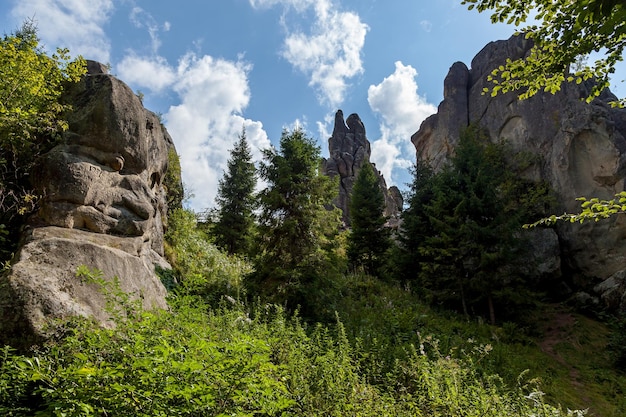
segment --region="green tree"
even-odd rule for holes
[[[5,229],[15,232],[23,215],[35,208],[36,197],[32,195],[28,175],[37,156],[48,150],[68,127],[67,123],[62,117],[62,113],[69,109],[69,105],[60,103],[60,99],[67,82],[77,82],[85,72],[86,66],[82,58],[71,60],[67,49],[58,49],[50,56],[40,47],[35,25],[32,21],[26,21],[21,29],[10,35],[5,35],[0,41],[0,226],[0,231]],[[0,251],[6,252],[10,250],[0,234]]]
[[[389,229],[385,227],[386,219],[384,215],[385,201],[378,177],[370,163],[366,162],[361,167],[353,187],[349,208],[350,210],[351,230],[348,236],[348,244],[347,253],[349,262],[354,266],[362,266],[366,273],[379,277],[391,244]]]
[[[615,64],[622,60],[622,55],[626,42],[626,4],[621,0],[513,0],[463,0],[462,4],[469,5],[469,9],[475,8],[479,11],[493,10],[491,17],[492,22],[504,22],[518,26],[530,18],[537,20],[538,24],[525,27],[522,32],[534,41],[534,46],[527,56],[518,60],[508,60],[506,64],[494,70],[490,78],[494,85],[491,90],[493,95],[503,92],[521,90],[521,98],[530,97],[542,90],[554,93],[560,89],[563,82],[581,82],[594,78],[595,84],[588,98],[588,102],[599,95],[610,83],[610,77],[615,71]],[[574,72],[570,72],[570,65],[576,63],[582,57],[594,52],[600,52],[603,56],[596,61],[592,67],[573,68]],[[619,102],[625,104],[624,99]]]
[[[213,229],[216,244],[231,254],[249,255],[253,236],[254,220],[254,210],[256,206],[256,199],[254,192],[256,185],[256,169],[253,162],[250,148],[247,141],[245,129],[243,129],[238,141],[230,153],[230,158],[227,163],[227,171],[219,182],[216,200],[218,208],[217,215],[217,221]]]
[[[279,150],[272,148],[264,150],[264,160],[259,168],[260,177],[267,182],[267,188],[260,193],[260,211],[256,271],[250,282],[256,287],[251,293],[269,294],[276,301],[305,305],[310,304],[311,288],[322,279],[328,278],[336,268],[332,259],[333,239],[339,229],[340,221],[337,209],[329,209],[337,192],[337,184],[321,172],[320,148],[302,131],[298,129],[291,132],[283,131]]]
[[[425,238],[434,234],[425,208],[433,198],[433,180],[435,175],[428,162],[417,162],[412,169],[412,181],[409,185],[409,189],[406,201],[408,206],[402,213],[401,217],[402,221],[398,236],[399,245],[396,249],[394,259],[397,268],[396,275],[402,281],[409,282],[417,279],[424,258],[420,251],[422,245]]]
[[[501,143],[494,144],[476,128],[471,127],[462,134],[451,164],[433,178],[431,186],[431,201],[423,204],[422,208],[428,217],[429,236],[425,236],[418,250],[423,259],[420,272],[420,283],[432,293],[433,298],[441,302],[460,301],[465,315],[474,307],[486,312],[492,323],[496,320],[496,303],[506,304],[515,300],[526,287],[511,267],[518,246],[521,242],[519,232],[526,210],[523,203],[524,194],[518,194],[521,187],[515,183],[520,181],[506,163],[506,146]],[[483,310],[479,304],[486,305]]]

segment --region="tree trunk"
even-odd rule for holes
[[[490,294],[488,294],[488,302],[490,321],[492,325],[496,325],[495,312],[492,295]]]

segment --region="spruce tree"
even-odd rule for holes
[[[425,207],[430,203],[433,197],[434,172],[427,162],[419,162],[414,165],[411,172],[413,179],[409,186],[408,195],[406,199],[408,206],[402,213],[401,218],[402,220],[398,235],[399,244],[395,253],[396,256],[394,260],[396,267],[397,278],[406,283],[417,279],[424,257],[419,250],[425,238],[433,234]]]
[[[348,246],[347,253],[349,261],[353,267],[363,267],[366,273],[376,276],[380,276],[387,252],[391,246],[389,229],[385,227],[386,220],[384,216],[385,202],[379,179],[370,163],[366,161],[360,169],[353,188],[349,207],[350,211],[351,231],[348,237]]]
[[[254,193],[257,178],[256,171],[252,158],[251,151],[247,141],[245,129],[243,129],[238,141],[230,152],[230,157],[227,163],[227,171],[219,182],[216,202],[218,207],[217,221],[213,230],[216,244],[231,254],[241,254],[246,255],[250,253],[251,244],[254,226],[254,210],[256,206],[256,199]]]
[[[522,180],[510,169],[506,159],[506,146],[502,143],[492,143],[478,128],[470,127],[462,134],[451,164],[432,177],[427,186],[430,201],[426,202],[421,198],[409,201],[419,206],[410,208],[412,219],[405,227],[418,227],[423,220],[428,220],[422,225],[428,233],[420,235],[421,243],[409,239],[413,251],[416,246],[419,257],[419,285],[439,304],[459,303],[466,315],[472,311],[486,313],[492,323],[496,321],[496,305],[504,306],[522,299],[524,294],[531,295],[529,287],[512,267],[521,242],[520,234],[524,214],[530,208],[525,206],[526,194],[520,192]],[[526,193],[534,188],[527,184]],[[416,208],[420,206],[421,214],[416,213]],[[409,236],[406,230],[403,235]]]
[[[285,302],[293,306],[310,304],[311,288],[321,278],[327,278],[336,267],[331,259],[332,238],[338,232],[340,223],[338,210],[328,210],[337,192],[336,183],[321,172],[320,148],[300,130],[284,131],[280,141],[280,149],[271,148],[264,151],[264,160],[260,167],[260,175],[267,183],[267,188],[260,193],[261,213],[259,223],[258,253],[255,273],[250,282],[253,287],[251,293],[270,295],[275,302]]]

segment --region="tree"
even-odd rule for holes
[[[347,253],[349,261],[353,266],[361,266],[371,275],[380,276],[381,269],[385,262],[385,257],[391,246],[389,229],[385,227],[386,220],[384,216],[385,202],[378,177],[370,163],[366,161],[360,169],[352,191],[349,209],[350,209],[351,230],[348,236],[348,246]]]
[[[245,129],[243,129],[238,141],[230,152],[230,158],[227,163],[227,171],[219,182],[216,200],[218,208],[217,221],[213,229],[217,245],[221,247],[231,254],[249,254],[252,241],[254,222],[254,210],[256,206],[256,199],[254,192],[256,185],[256,169],[253,162],[250,148],[247,141]]]
[[[251,285],[256,286],[252,292],[271,295],[274,300],[285,302],[294,306],[307,303],[308,291],[315,282],[331,274],[335,267],[331,259],[332,239],[339,229],[340,223],[338,209],[330,209],[338,188],[335,182],[321,172],[320,148],[300,130],[283,131],[279,150],[272,148],[264,150],[264,158],[259,171],[261,178],[267,182],[267,187],[259,196],[261,209],[257,247],[256,271],[251,280]]]
[[[626,42],[626,4],[621,0],[463,0],[462,4],[469,5],[469,9],[475,8],[479,11],[493,10],[491,17],[492,22],[504,22],[518,26],[530,18],[536,19],[540,24],[525,27],[522,31],[526,36],[534,41],[534,45],[527,57],[513,61],[509,59],[506,64],[494,70],[489,79],[494,85],[491,90],[492,95],[513,91],[521,90],[520,98],[528,98],[542,90],[554,93],[559,90],[564,81],[580,83],[593,78],[595,83],[587,99],[589,101],[598,96],[610,83],[610,77],[615,71],[615,64],[622,60],[622,55]],[[585,66],[569,71],[570,65],[576,63],[579,58],[597,51],[604,56],[596,61],[592,67]],[[626,104],[623,98],[619,104]]]
[[[0,232],[5,229],[15,232],[24,215],[35,207],[36,197],[31,193],[28,175],[37,156],[48,150],[68,127],[67,123],[62,117],[62,113],[71,107],[66,104],[61,104],[60,99],[67,82],[77,82],[86,70],[85,62],[81,57],[71,60],[67,49],[57,49],[55,54],[49,55],[40,47],[35,25],[32,21],[26,21],[21,29],[10,35],[5,35],[0,42]],[[7,251],[6,243],[0,234],[0,252]]]
[[[434,197],[433,180],[435,174],[427,162],[418,162],[412,168],[412,181],[409,185],[409,191],[406,200],[408,206],[401,214],[402,220],[398,235],[399,245],[396,250],[394,263],[396,264],[398,277],[401,281],[409,282],[417,280],[424,256],[419,252],[425,238],[434,234],[425,208]]]
[[[527,287],[511,266],[521,240],[518,233],[529,208],[525,206],[525,193],[521,193],[520,180],[507,164],[505,143],[491,143],[487,137],[475,127],[470,127],[462,134],[451,164],[435,175],[424,174],[427,181],[421,195],[414,195],[410,202],[418,205],[427,218],[417,217],[414,211],[409,227],[422,224],[429,234],[420,233],[421,243],[408,240],[412,247],[417,247],[420,257],[419,281],[421,286],[430,293],[434,300],[445,304],[460,302],[463,312],[468,315],[471,307],[482,305],[492,324],[496,319],[496,305],[519,299],[520,294],[528,293]],[[423,201],[427,195],[431,201]],[[415,211],[416,207],[408,209]]]

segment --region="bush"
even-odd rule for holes
[[[227,295],[239,300],[243,298],[244,292],[243,280],[245,275],[252,271],[251,265],[242,258],[235,256],[230,256],[220,251],[214,244],[210,243],[208,236],[197,227],[196,217],[192,212],[182,209],[175,209],[169,217],[169,226],[165,237],[167,242],[166,254],[179,276],[181,285],[176,289],[180,292],[202,296],[205,300],[213,304],[217,303],[223,296]]]

